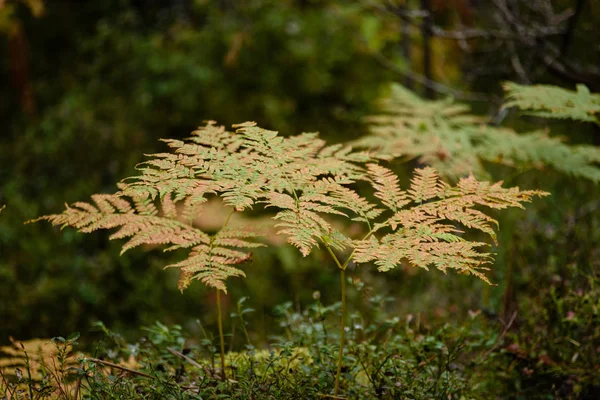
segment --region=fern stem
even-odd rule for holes
[[[221,229],[222,230],[226,227],[231,217],[234,213],[235,212],[235,208],[234,207],[228,215]]]
[[[222,317],[220,290],[216,288],[217,317],[218,315],[218,326],[220,342],[220,355],[221,361],[222,379],[224,380],[226,379],[225,360],[225,347],[223,330]]]
[[[356,251],[356,248],[354,248],[349,256],[346,260],[342,267],[341,265],[340,267],[343,271],[344,270],[347,268],[353,257]],[[375,228],[371,228],[369,232],[364,236],[362,240],[366,240],[375,232]],[[338,265],[339,267],[339,262]]]
[[[339,269],[343,271],[345,270],[345,266],[342,266],[335,254],[331,248],[328,244],[329,243],[324,242],[324,244],[330,255],[331,255]]]
[[[243,317],[242,306],[241,308],[241,303],[238,301],[237,305],[238,315],[240,319],[243,332],[245,336],[247,343],[249,346],[254,347],[251,341],[247,330],[245,321]]]
[[[326,249],[334,260],[340,271],[341,295],[341,306],[340,329],[340,341],[336,375],[335,380],[334,396],[337,396],[339,392],[339,385],[343,360],[343,353],[345,341],[345,325],[346,303],[346,282],[345,269],[347,268],[348,262],[347,262],[342,266],[339,260],[327,242],[323,242]]]
[[[337,365],[337,369],[335,381],[334,396],[338,396],[339,390],[339,385],[341,373],[343,358],[343,353],[345,341],[345,324],[346,302],[346,284],[345,269],[340,269],[341,297],[341,306],[340,329],[340,339],[338,359]]]

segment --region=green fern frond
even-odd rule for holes
[[[582,84],[576,85],[576,91],[572,91],[555,86],[549,85],[531,85],[529,86],[521,85],[511,82],[507,82],[503,84],[506,94],[505,108],[516,107],[524,111],[529,115],[546,118],[568,119],[593,123],[600,124],[597,116],[600,112],[600,94],[592,94],[586,86]]]
[[[419,158],[420,162],[433,167],[448,180],[455,181],[471,173],[480,178],[490,178],[483,162],[497,163],[520,169],[541,169],[550,167],[561,173],[600,182],[600,169],[595,161],[600,158],[600,149],[595,146],[569,146],[562,138],[548,136],[544,131],[519,134],[510,129],[486,125],[483,118],[471,115],[468,107],[449,100],[429,101],[421,99],[406,89],[395,84],[390,98],[383,102],[382,114],[369,118],[370,134],[352,143],[356,147],[372,149],[379,158],[388,159],[397,158],[408,159]],[[587,115],[596,109],[591,105],[599,95],[589,95],[588,103],[582,100],[572,103],[577,112]],[[526,93],[535,89],[524,87]],[[533,107],[536,103],[532,100],[529,104]]]

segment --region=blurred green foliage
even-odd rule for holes
[[[369,23],[358,4],[334,1],[317,3],[256,1],[238,3],[195,1],[181,12],[173,5],[147,6],[127,1],[47,4],[45,16],[34,19],[23,6],[20,15],[27,34],[30,62],[30,82],[36,93],[37,109],[35,116],[19,111],[16,91],[9,91],[0,96],[0,115],[5,133],[0,140],[0,202],[8,204],[0,224],[0,288],[0,319],[11,323],[0,325],[0,342],[9,336],[53,335],[59,329],[81,329],[95,319],[118,320],[130,327],[168,313],[175,317],[201,313],[203,300],[198,292],[178,296],[171,275],[160,270],[164,256],[136,252],[121,258],[104,237],[83,238],[67,231],[58,236],[47,227],[23,226],[22,221],[54,211],[91,193],[113,191],[115,182],[130,174],[143,153],[162,151],[160,137],[181,137],[208,118],[229,124],[249,119],[259,120],[269,127],[296,134],[295,127],[332,133],[338,140],[359,135],[362,118],[390,76],[376,67],[362,32]],[[10,68],[4,57],[0,69],[4,89],[10,89]],[[0,52],[7,51],[8,41],[1,41]]]

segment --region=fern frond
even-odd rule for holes
[[[374,239],[357,242],[355,261],[360,263],[374,261],[380,271],[385,272],[406,261],[412,265],[428,270],[429,266],[433,266],[444,272],[451,269],[463,274],[471,274],[490,284],[489,280],[482,271],[490,270],[485,265],[490,263],[491,257],[489,253],[477,251],[477,248],[486,245],[485,243],[465,241],[458,236],[447,233],[438,233],[428,227],[424,227],[387,235],[380,241]]]
[[[562,173],[600,183],[600,167],[592,160],[600,158],[600,150],[595,146],[570,146],[561,139],[542,132],[535,132],[520,134],[510,129],[488,126],[483,118],[472,115],[468,107],[454,102],[450,99],[434,101],[422,100],[406,89],[395,84],[391,97],[383,102],[381,114],[368,119],[370,126],[370,134],[352,143],[355,147],[371,149],[379,158],[388,159],[396,158],[407,159],[419,158],[420,162],[433,167],[448,180],[455,181],[471,173],[480,178],[489,178],[483,162],[491,162],[522,169],[534,168],[539,169],[550,167]],[[587,95],[583,92],[578,94],[582,99],[563,105],[579,111],[561,111],[557,104],[557,114],[572,112],[582,118],[595,119],[597,95]],[[548,99],[547,104],[553,103],[552,96],[545,96],[538,102],[532,100],[533,94],[523,104],[533,107],[542,107],[544,99]],[[528,93],[534,93],[534,88],[515,86],[510,84],[509,88],[518,87]],[[571,95],[560,95],[563,100]],[[509,101],[508,105],[518,105]]]
[[[188,258],[177,263],[166,266],[165,268],[178,268],[181,272],[178,287],[180,291],[185,290],[193,280],[199,280],[208,286],[227,292],[225,281],[231,277],[245,277],[245,273],[235,266],[251,260],[252,253],[238,250],[265,246],[263,244],[245,240],[260,236],[256,231],[248,227],[239,227],[235,228],[225,227],[212,237],[209,242],[200,245],[193,248]]]
[[[588,179],[594,182],[600,182],[600,169],[597,162],[600,158],[600,150],[597,146],[581,145],[568,145],[563,137],[550,137],[546,131],[536,131],[522,134],[518,134],[508,129],[482,127],[477,134],[481,145],[478,149],[479,155],[483,160],[515,167],[543,169],[549,167],[567,175]]]
[[[155,205],[151,207],[147,200],[135,202],[135,211],[127,200],[117,195],[92,195],[95,204],[80,202],[75,203],[71,206],[66,205],[66,210],[60,214],[50,215],[39,218],[38,220],[47,220],[54,225],[71,226],[86,234],[101,229],[121,228],[111,235],[110,239],[131,238],[122,246],[122,253],[132,248],[143,245],[171,244],[173,248],[187,248],[202,243],[207,243],[209,239],[208,235],[199,230],[170,217],[163,217],[147,211],[156,209]]]
[[[255,236],[247,229],[236,233],[223,229],[215,236],[210,236],[190,224],[211,196],[219,197],[225,205],[240,211],[250,208],[259,201],[280,209],[276,217],[280,231],[289,236],[288,240],[307,254],[321,239],[328,238],[334,248],[341,248],[349,242],[325,220],[321,215],[346,215],[344,209],[357,213],[363,218],[371,218],[377,213],[366,201],[344,186],[364,177],[366,173],[362,163],[372,159],[365,151],[356,152],[345,146],[326,146],[316,133],[308,133],[286,138],[278,136],[277,132],[265,130],[250,122],[235,126],[238,131],[230,132],[210,121],[206,125],[193,132],[190,138],[183,140],[164,140],[171,151],[148,156],[148,160],[138,165],[139,175],[121,181],[118,186],[120,191],[113,195],[94,195],[91,203],[80,202],[68,207],[62,214],[41,217],[55,224],[72,226],[84,232],[120,227],[111,239],[130,238],[123,246],[123,251],[142,244],[167,245],[167,250],[193,248],[190,258],[170,266],[182,268],[180,287],[184,289],[194,278],[224,291],[226,276],[241,276],[241,272],[233,265],[246,259],[245,253],[235,249],[260,246],[248,240]]]
[[[506,94],[506,101],[503,107],[508,108],[513,106],[525,111],[529,115],[546,118],[569,119],[600,124],[597,116],[600,112],[600,94],[592,94],[586,86],[582,84],[578,84],[575,91],[567,90],[556,86],[548,85],[531,85],[529,86],[521,85],[511,82],[507,82],[503,84]]]
[[[435,170],[429,167],[415,170],[408,194],[404,194],[399,187],[398,179],[391,171],[378,166],[368,165],[372,183],[376,196],[393,213],[382,220],[377,222],[366,239],[353,241],[355,263],[374,262],[380,271],[386,271],[404,262],[427,269],[430,264],[443,271],[454,269],[461,273],[472,274],[489,283],[484,273],[492,256],[488,253],[477,250],[486,243],[468,241],[459,236],[462,232],[458,226],[487,233],[495,243],[498,223],[495,219],[476,207],[481,206],[493,209],[501,209],[509,207],[522,207],[521,203],[530,201],[535,196],[544,196],[549,194],[541,191],[521,191],[517,188],[502,188],[501,183],[478,182],[472,175],[462,179],[453,187],[443,182]],[[386,226],[392,230],[379,238],[375,237],[375,233]]]
[[[314,247],[318,247],[321,238],[327,236],[331,231],[331,225],[316,213],[305,209],[300,209],[295,211],[281,211],[273,218],[281,222],[275,225],[278,229],[278,234],[282,234],[287,236],[287,241],[299,249],[304,256],[308,255]]]
[[[178,284],[179,291],[185,290],[193,280],[199,280],[208,286],[214,288],[227,292],[225,280],[231,277],[245,277],[245,272],[231,265],[240,264],[248,260],[252,256],[246,253],[246,256],[235,259],[211,253],[209,246],[199,246],[192,249],[189,257],[180,262],[166,266],[165,268],[177,268],[181,270],[180,278]]]
[[[336,232],[324,217],[328,215],[336,215],[353,218],[353,220],[367,222],[377,217],[382,211],[343,184],[350,184],[353,180],[326,178],[322,178],[307,187],[301,187],[294,191],[295,198],[285,193],[270,193],[265,196],[266,207],[276,207],[282,210],[274,218],[280,222],[275,226],[279,228],[278,233],[286,235],[288,242],[299,248],[303,255],[308,255],[313,247],[318,247],[320,241],[325,241],[337,249],[343,249],[349,241],[340,232]]]
[[[277,209],[274,219],[276,229],[305,256],[321,243],[338,251],[354,247],[355,262],[373,261],[382,270],[387,270],[405,261],[424,268],[432,265],[444,271],[448,268],[475,275],[485,280],[483,265],[488,262],[489,254],[476,252],[482,243],[463,240],[457,225],[495,236],[496,221],[476,206],[497,209],[516,207],[536,196],[547,195],[539,191],[521,191],[517,188],[503,189],[501,185],[478,181],[472,176],[462,179],[453,187],[443,182],[435,168],[416,169],[408,191],[401,190],[396,174],[375,164],[370,154],[339,145],[327,146],[314,132],[283,138],[275,132],[262,129],[251,123],[240,124],[235,134],[210,122],[186,140],[166,140],[172,152],[155,154],[138,166],[140,175],[120,182],[118,193],[110,195],[92,195],[92,202],[77,202],[60,214],[41,217],[55,225],[71,226],[83,232],[119,228],[110,239],[128,238],[122,251],[141,245],[166,245],[166,250],[191,249],[188,258],[167,267],[180,269],[179,289],[184,290],[194,279],[226,292],[226,278],[245,275],[238,266],[252,258],[249,250],[263,245],[254,241],[258,235],[254,227],[229,227],[231,212],[220,229],[212,236],[193,226],[192,222],[211,196],[218,199],[221,205],[239,211],[261,204]],[[366,240],[352,240],[335,227],[332,219],[340,217],[364,223],[370,232]],[[438,112],[460,125],[470,119],[463,116],[464,108],[437,102]],[[367,181],[372,185],[377,203],[359,195],[353,186],[358,181]],[[585,157],[591,160],[600,159],[596,154],[586,150]],[[388,232],[377,238],[373,235]]]
[[[376,205],[371,203],[367,200],[359,195],[353,190],[344,186],[344,184],[351,184],[351,181],[337,180],[329,178],[324,178],[315,183],[311,188],[306,189],[301,198],[306,199],[317,200],[332,207],[337,211],[328,213],[346,215],[338,210],[346,210],[356,215],[352,220],[366,222],[370,221],[380,215],[383,210],[376,208]]]
[[[435,168],[427,167],[422,169],[418,169],[414,171],[414,176],[411,180],[411,186],[408,192],[412,200],[419,203],[439,196],[445,190],[443,183],[439,178],[439,176]]]
[[[368,164],[367,167],[370,175],[373,181],[372,186],[375,191],[375,195],[386,207],[395,212],[402,208],[411,201],[410,200],[405,192],[400,189],[398,177],[390,170],[375,164]]]

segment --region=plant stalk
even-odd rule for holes
[[[220,344],[220,351],[222,378],[224,380],[226,379],[225,360],[225,347],[223,329],[222,316],[221,301],[220,290],[216,288],[217,317],[218,315],[218,325]]]
[[[341,268],[340,270],[341,288],[341,306],[340,329],[340,339],[338,359],[336,376],[335,381],[334,396],[337,396],[339,392],[339,385],[341,374],[342,365],[343,359],[343,353],[345,341],[345,324],[346,302],[346,284],[345,269]]]

